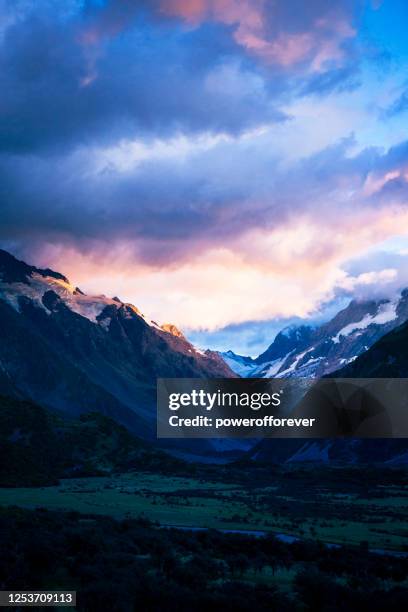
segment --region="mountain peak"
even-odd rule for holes
[[[28,279],[34,272],[44,277],[50,277],[64,282],[69,284],[69,279],[60,273],[48,268],[43,269],[28,265],[23,261],[18,259],[7,251],[0,249],[0,279],[4,282],[11,283],[15,282],[28,283]]]
[[[242,359],[230,352],[221,354],[224,359],[233,370],[243,376],[272,377],[320,377],[331,373],[353,362],[383,336],[406,321],[408,317],[408,290],[403,290],[399,296],[394,295],[389,298],[359,300],[353,299],[329,321],[317,327],[306,325],[290,325],[280,331],[266,351],[243,369]]]
[[[181,331],[173,324],[167,323],[162,326],[146,317],[137,307],[130,303],[124,303],[117,296],[110,298],[103,294],[97,295],[87,295],[77,287],[72,286],[67,277],[48,268],[42,269],[27,264],[6,251],[0,249],[0,280],[3,284],[1,288],[0,296],[13,307],[16,311],[20,312],[21,298],[28,298],[35,306],[45,309],[50,313],[50,295],[56,297],[73,312],[82,316],[94,323],[101,325],[107,329],[108,323],[106,313],[106,307],[113,307],[120,310],[127,318],[140,317],[149,326],[184,340],[185,338]],[[43,299],[46,294],[49,298]]]
[[[186,339],[183,333],[173,324],[169,323],[164,323],[166,324],[161,325],[161,329],[166,332],[171,334],[174,336],[181,338],[185,340]]]
[[[302,325],[292,325],[288,326],[278,333],[274,340],[267,350],[263,353],[255,360],[258,364],[283,358],[293,351],[297,351],[301,350],[309,343],[314,331],[314,327],[304,324]]]
[[[175,326],[168,324],[162,328],[148,319],[135,307],[104,296],[88,296],[77,290],[64,276],[47,269],[41,270],[18,260],[3,250],[0,255],[0,333],[2,339],[0,346],[0,391],[45,403],[49,407],[76,417],[84,411],[98,410],[145,436],[155,436],[156,379],[160,377],[219,378],[234,375],[218,355],[204,354],[193,347]]]

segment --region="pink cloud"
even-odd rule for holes
[[[44,267],[49,266],[66,274],[72,283],[91,295],[105,293],[135,304],[144,314],[160,323],[170,321],[181,327],[216,329],[232,323],[240,323],[250,320],[265,320],[275,317],[308,316],[318,308],[320,304],[332,298],[337,287],[349,291],[398,282],[396,270],[386,269],[374,273],[370,271],[354,277],[344,271],[344,263],[359,257],[386,239],[405,234],[408,230],[408,212],[401,207],[391,209],[356,212],[334,220],[303,216],[276,229],[253,229],[220,247],[209,244],[196,254],[190,251],[185,259],[171,264],[151,266],[138,260],[133,241],[111,241],[108,248],[104,241],[95,241],[82,251],[76,245],[42,245],[35,263]]]
[[[371,172],[367,177],[364,186],[364,195],[369,196],[378,193],[391,182],[398,180],[404,183],[408,183],[408,169],[403,166],[400,168],[392,169],[386,172]]]
[[[332,14],[317,18],[305,31],[289,32],[274,13],[273,9],[263,0],[161,0],[161,10],[164,15],[179,17],[192,26],[198,25],[204,21],[214,21],[234,27],[234,40],[251,54],[257,56],[267,63],[278,65],[285,68],[304,62],[309,62],[312,70],[320,71],[327,62],[341,63],[344,53],[341,47],[344,40],[352,38],[357,34],[347,19],[342,15]]]
[[[163,0],[161,3],[161,9],[163,13],[173,16],[180,16],[187,21],[193,23],[201,22],[208,14],[209,8],[209,4],[208,0]]]
[[[264,0],[155,0],[152,5],[157,15],[164,19],[179,18],[190,28],[194,28],[205,22],[221,23],[232,28],[233,40],[249,54],[258,58],[268,65],[274,65],[286,69],[300,64],[307,71],[320,72],[328,63],[340,65],[344,58],[343,42],[354,37],[356,33],[350,22],[350,17],[342,11],[332,9],[325,15],[317,14],[313,17],[313,6],[303,28],[293,31],[286,17],[282,17],[280,2],[272,5]],[[115,37],[131,25],[138,11],[138,2],[129,1],[123,4],[112,2],[105,9],[95,13],[85,25],[78,36],[78,42],[86,48],[94,48],[107,39]]]
[[[308,33],[295,34],[291,35],[287,34],[280,34],[275,41],[270,42],[250,32],[245,32],[243,35],[238,32],[236,36],[237,41],[239,42],[249,50],[253,52],[269,63],[275,63],[285,67],[298,63],[304,60],[311,51],[314,45],[312,35]]]

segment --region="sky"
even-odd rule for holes
[[[0,0],[0,246],[29,262],[61,271],[88,293],[115,295],[134,304],[155,321],[176,323],[198,346],[256,355],[265,349],[282,326],[305,319],[319,323],[350,300],[389,296],[408,284],[408,74],[408,4],[401,0]]]

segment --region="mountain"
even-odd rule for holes
[[[275,463],[312,462],[321,463],[382,463],[390,465],[408,465],[408,439],[326,439],[312,440],[298,439],[278,440],[264,439],[259,442],[246,454],[250,459],[258,462]],[[386,334],[376,342],[367,350],[346,366],[329,375],[338,378],[408,378],[408,321]]]
[[[231,369],[237,374],[243,377],[265,377],[274,376],[291,353],[294,353],[309,345],[314,328],[306,325],[298,326],[293,325],[285,328],[277,334],[274,341],[265,352],[260,355],[255,359],[248,356],[239,355],[230,350],[225,352],[219,352],[219,354]]]
[[[408,317],[408,290],[404,290],[398,298],[377,300],[361,301],[353,300],[330,321],[318,327],[305,326],[289,326],[280,332],[266,351],[254,360],[247,362],[245,370],[235,358],[229,357],[229,353],[221,354],[229,367],[242,376],[255,377],[320,377],[336,371],[355,360],[358,356],[364,353],[383,336],[406,321]]]
[[[128,430],[111,419],[98,413],[82,415],[79,419],[66,419],[28,401],[13,399],[0,395],[0,487],[31,486],[41,486],[55,484],[61,478],[106,475],[116,471],[143,470],[166,471],[170,470],[174,473],[180,470],[186,471],[183,463],[152,447],[146,442],[131,435]]]
[[[408,338],[408,324],[397,326],[408,318],[408,292],[404,291],[398,299],[364,302],[352,302],[329,322],[317,328],[307,326],[289,327],[278,334],[271,346],[256,359],[228,353],[196,350],[175,326],[168,324],[161,326],[145,317],[135,306],[107,296],[87,296],[60,273],[28,265],[4,251],[0,252],[0,393],[21,402],[34,402],[60,418],[78,419],[84,414],[97,412],[126,426],[128,430],[145,438],[155,438],[156,377],[231,377],[234,369],[240,376],[319,376],[335,371],[338,376],[407,376],[408,362],[404,352]],[[366,440],[262,440],[248,451],[250,459],[261,461],[368,461],[403,462],[408,455],[402,440],[373,441]],[[214,453],[217,441],[187,440],[176,442],[174,449],[194,456]],[[24,463],[37,465],[40,480],[43,461],[30,446]],[[43,439],[39,444],[52,458],[56,447],[67,439],[56,437],[50,450]],[[237,447],[224,440],[216,451],[230,456]],[[19,439],[23,419],[8,435]],[[31,440],[31,435],[24,434],[21,443]],[[93,427],[99,431],[99,425],[92,416]],[[37,413],[38,423],[44,423],[44,417]],[[21,403],[18,414],[27,414]],[[7,450],[1,461],[12,457]],[[43,478],[58,477],[54,472]],[[25,454],[20,452],[17,464]],[[32,440],[39,440],[36,433]]]
[[[312,342],[314,337],[315,331],[313,327],[306,325],[297,326],[292,325],[285,328],[277,334],[273,342],[264,353],[263,353],[255,360],[257,367],[251,375],[253,377],[283,377],[292,375],[308,352],[314,348]]]
[[[404,290],[398,299],[360,302],[353,301],[330,321],[317,328],[306,326],[292,326],[279,333],[269,348],[256,359],[240,358],[229,352],[222,355],[229,365],[242,376],[258,377],[288,377],[292,376],[307,377],[333,376],[338,377],[408,377],[408,291]],[[263,439],[247,452],[247,458],[258,463],[325,463],[344,464],[379,463],[390,465],[408,464],[408,441],[403,439],[318,439],[314,440],[298,439]]]
[[[250,376],[256,368],[256,364],[255,360],[248,356],[242,356],[237,354],[230,350],[225,352],[218,352],[218,354],[230,368],[233,371],[240,376],[245,378]]]
[[[353,378],[408,378],[408,322],[406,322],[385,335],[379,340],[369,349],[350,364],[341,369],[336,372],[336,377]]]
[[[298,351],[309,346],[310,343],[313,336],[314,328],[307,325],[302,325],[298,326],[294,325],[290,325],[278,333],[273,343],[269,346],[267,350],[263,353],[255,360],[257,364],[264,364],[268,362],[273,362],[280,359],[294,351]]]
[[[46,407],[75,417],[85,412],[98,411],[113,418],[134,432],[145,437],[154,437],[156,424],[156,377],[229,377],[235,375],[222,359],[211,351],[204,353],[195,349],[173,325],[161,326],[147,318],[134,306],[119,299],[103,296],[89,296],[71,284],[65,276],[49,269],[40,269],[20,261],[5,251],[0,252],[0,392],[21,399],[29,399]]]

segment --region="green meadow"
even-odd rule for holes
[[[330,482],[330,471],[323,471],[321,480],[317,482],[313,472],[302,471],[302,479],[297,479],[295,471],[279,471],[266,483],[262,481],[224,482],[200,478],[174,477],[158,474],[138,473],[62,480],[58,486],[27,488],[0,488],[0,506],[14,505],[32,509],[41,507],[56,510],[72,510],[85,514],[106,515],[116,518],[132,518],[145,517],[161,525],[191,528],[212,528],[226,530],[263,531],[297,536],[301,538],[339,544],[367,545],[371,548],[408,550],[408,493],[404,484],[394,482],[350,487],[352,492],[345,494]],[[350,474],[337,471],[338,481],[350,480]]]

